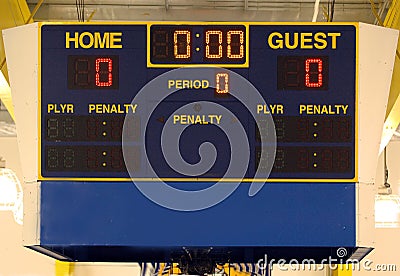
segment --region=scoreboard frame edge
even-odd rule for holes
[[[161,181],[172,182],[213,182],[218,181],[227,183],[240,181],[243,182],[255,182],[278,183],[286,182],[290,183],[299,182],[299,183],[310,182],[325,183],[323,182],[342,183],[358,183],[358,141],[359,127],[358,123],[359,119],[358,109],[359,79],[359,22],[275,22],[229,21],[225,22],[219,21],[153,21],[149,22],[141,21],[126,21],[110,22],[102,21],[100,22],[38,22],[38,102],[38,140],[38,181],[98,181],[105,182],[109,181],[122,182],[130,181],[147,182]],[[41,35],[42,27],[48,25],[86,25],[90,26],[101,25],[146,25],[147,28],[146,33],[147,66],[150,68],[171,68],[194,67],[212,67],[235,68],[249,68],[249,50],[246,51],[246,63],[239,65],[230,64],[226,65],[222,64],[212,65],[185,65],[167,64],[157,65],[151,64],[149,46],[150,26],[155,25],[175,25],[233,25],[233,24],[246,26],[246,49],[249,49],[249,29],[250,25],[287,25],[310,26],[316,25],[331,26],[353,26],[355,29],[355,124],[354,167],[354,177],[351,179],[326,179],[322,178],[310,179],[263,179],[245,178],[241,179],[229,178],[153,178],[121,178],[95,177],[91,178],[69,177],[45,177],[42,175],[41,156],[41,76]]]

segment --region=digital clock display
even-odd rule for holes
[[[231,25],[227,26],[215,25],[205,25],[201,26],[185,25],[153,25],[150,29],[150,51],[150,59],[153,64],[166,64],[171,63],[194,64],[200,63],[205,64],[243,64],[246,60],[246,28],[242,25]]]
[[[277,181],[296,181],[306,179],[315,179],[349,181],[356,178],[357,119],[356,26],[341,24],[335,25],[248,23],[190,23],[180,24],[147,23],[87,25],[41,25],[40,129],[40,179],[109,179],[126,180],[131,177],[124,162],[123,139],[124,123],[129,125],[128,137],[134,175],[137,179],[151,179],[146,161],[160,178],[192,181],[193,177],[177,171],[167,161],[162,148],[162,134],[169,120],[168,130],[186,128],[177,141],[181,157],[191,165],[200,161],[199,147],[206,142],[213,144],[217,153],[215,164],[207,171],[195,177],[207,181],[214,181],[223,177],[229,166],[232,151],[228,137],[219,126],[223,121],[233,127],[243,126],[249,146],[249,162],[244,177],[250,181],[254,178],[257,170],[268,173],[267,165],[273,165],[268,178]],[[214,72],[209,75],[180,76],[164,80],[157,86],[144,90],[148,85],[161,79],[164,75],[180,67],[211,68]],[[276,142],[275,156],[262,156],[261,151],[265,145],[260,133],[269,131],[269,118],[273,119]],[[252,100],[249,109],[234,94],[253,100],[251,91],[242,87],[243,82],[250,83],[266,103]],[[212,102],[229,110],[233,115],[227,116],[215,111],[205,115],[203,102]],[[143,118],[143,110],[149,110],[153,103],[158,104],[148,119]],[[147,102],[136,102],[134,97],[143,92]],[[181,112],[182,107],[198,101],[189,111]],[[156,97],[160,93],[165,96],[162,100]],[[239,82],[235,75],[242,77]]]

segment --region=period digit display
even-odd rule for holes
[[[130,178],[124,160],[122,148],[123,125],[127,117],[133,127],[129,134],[135,174],[139,180],[150,178],[144,162],[146,157],[159,177],[166,180],[193,181],[190,177],[173,170],[165,160],[161,146],[161,134],[167,118],[173,118],[174,125],[187,126],[179,141],[180,153],[185,161],[193,164],[199,162],[198,147],[205,142],[211,142],[219,155],[212,168],[196,178],[203,181],[215,181],[223,176],[230,161],[231,151],[227,137],[219,127],[220,120],[229,120],[233,124],[242,124],[246,131],[250,149],[250,159],[244,181],[252,181],[257,169],[264,164],[261,155],[263,145],[258,126],[266,126],[266,116],[273,116],[277,144],[272,171],[266,180],[286,182],[313,179],[348,181],[356,179],[357,127],[357,73],[357,57],[356,40],[358,28],[357,24],[286,24],[235,22],[222,24],[205,22],[191,23],[155,23],[90,24],[42,24],[40,40],[41,62],[40,69],[39,138],[39,179],[97,180],[102,179],[124,181]],[[228,69],[244,78],[258,90],[267,104],[255,104],[250,111],[229,92],[236,89],[230,73],[226,71],[216,72],[211,81],[201,76],[191,79],[172,79],[160,88],[168,95],[153,112],[147,125],[137,112],[148,107],[144,104],[137,104],[133,99],[145,85],[171,70],[182,67],[207,67]],[[194,101],[206,101],[216,103],[228,109],[237,117],[238,121],[215,113],[204,117],[197,114],[203,106],[199,105],[191,112],[182,114],[175,110]],[[157,101],[148,90],[148,102]],[[172,85],[178,92],[168,94]],[[147,157],[141,148],[144,144],[147,151]],[[245,95],[248,91],[239,91]]]

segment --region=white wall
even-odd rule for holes
[[[355,276],[380,276],[378,275],[396,276],[400,275],[400,228],[378,228],[376,231],[376,249],[369,255],[366,258],[372,261],[371,268],[375,268],[375,265],[386,264],[394,264],[398,267],[396,272],[368,271],[363,270],[352,273]],[[391,185],[394,194],[400,195],[400,141],[391,141],[387,148],[387,164],[389,172],[389,177],[388,181]],[[381,186],[384,182],[384,169],[383,154],[381,154],[376,173],[376,184]]]
[[[22,227],[15,222],[11,211],[0,211],[0,276],[15,276],[19,275],[40,276],[54,275],[54,260],[50,258],[40,255],[22,246]],[[19,154],[16,139],[16,137],[0,137],[0,156],[6,160],[6,166],[11,169],[16,173],[20,180],[22,179],[22,173],[19,161]]]

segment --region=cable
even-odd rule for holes
[[[333,20],[334,13],[335,1],[337,0],[332,0],[332,5],[331,3],[332,6],[331,7],[330,22],[334,21]]]
[[[81,14],[82,22],[86,21],[84,19],[84,0],[81,0]]]
[[[326,13],[328,13],[327,22],[330,22],[330,14],[331,0],[328,0],[328,5],[327,3],[328,8],[328,12]]]
[[[316,22],[318,16],[319,10],[319,8],[320,0],[316,0],[314,4],[314,12],[312,20],[312,22]]]
[[[85,7],[85,0],[81,0],[82,2],[81,1],[82,5],[82,11],[81,9],[82,17],[82,22],[85,22],[85,15],[84,11]]]
[[[80,22],[84,22],[84,9],[85,5],[84,0],[75,0],[75,4],[77,12],[78,21]]]
[[[78,21],[80,21],[79,7],[78,2],[80,0],[75,0],[75,4],[78,18]]]
[[[81,22],[85,22],[84,21],[82,9],[82,1],[84,0],[80,0],[79,2],[80,12],[80,16]]]
[[[384,185],[386,188],[390,188],[392,186],[388,183],[389,173],[387,165],[387,159],[386,146],[384,149],[384,174],[385,178]]]

